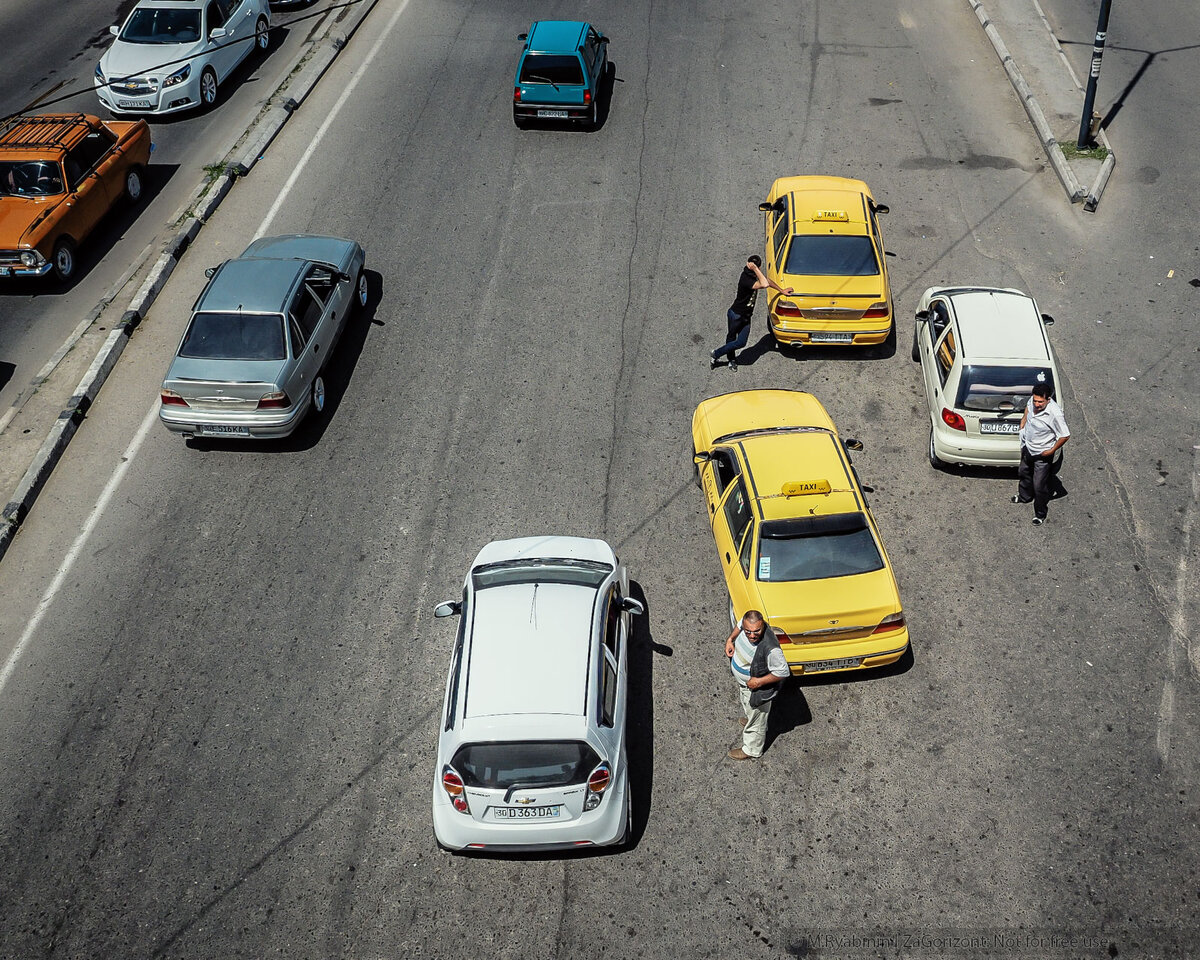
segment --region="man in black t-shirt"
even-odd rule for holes
[[[792,294],[792,288],[784,288],[765,276],[761,269],[761,256],[750,255],[739,278],[736,297],[727,314],[727,343],[710,353],[710,369],[716,369],[722,356],[728,356],[728,365],[731,370],[736,370],[736,351],[745,347],[749,338],[752,317],[758,291],[770,287],[784,294]]]

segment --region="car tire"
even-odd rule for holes
[[[514,107],[513,117],[514,123],[517,128],[523,130],[528,129],[529,125],[529,120],[519,116]]]
[[[593,130],[598,129],[598,104],[596,98],[593,98],[586,124],[588,129]]]
[[[355,304],[358,310],[365,310],[369,301],[369,284],[365,272],[360,269],[355,282]]]
[[[931,425],[930,429],[927,455],[931,466],[936,470],[942,470],[945,465],[936,454],[934,443],[934,427]]]
[[[214,70],[210,67],[206,67],[201,74],[199,86],[199,94],[202,108],[207,109],[212,107],[216,103],[218,88],[217,78]]]
[[[633,832],[633,810],[632,785],[627,782],[626,789],[626,824],[618,846],[622,848],[628,848],[632,846]]]
[[[259,17],[255,30],[255,46],[259,53],[265,53],[270,45],[270,27],[266,17]]]
[[[911,353],[911,359],[915,362],[920,362],[920,354],[918,336],[919,323],[914,325]]]
[[[144,190],[144,169],[139,165],[134,165],[127,172],[125,178],[124,193],[126,201],[132,205],[136,205],[142,198]]]
[[[68,282],[75,274],[77,265],[76,244],[68,237],[62,237],[56,242],[52,254],[52,268],[55,278],[60,282]]]
[[[695,447],[693,445],[692,452],[693,476],[694,483],[698,488],[702,488],[702,481],[698,464],[695,459],[697,454]]]
[[[314,379],[312,384],[310,410],[313,416],[319,416],[324,412],[326,404],[327,396],[325,385],[322,376],[318,374]]]

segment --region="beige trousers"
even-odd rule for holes
[[[764,750],[768,717],[773,700],[766,701],[762,706],[755,708],[750,705],[751,692],[748,687],[739,684],[738,688],[742,710],[747,719],[742,738],[742,750],[749,756],[757,758],[762,756]]]

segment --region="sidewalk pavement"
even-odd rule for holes
[[[201,183],[174,219],[175,228],[145,250],[86,317],[9,410],[0,414],[0,489],[13,491],[0,514],[0,555],[1,559],[134,330],[146,314],[178,261],[239,176],[245,177],[378,0],[364,0],[343,25],[341,11],[333,11],[297,58],[278,89],[267,100],[259,116],[225,155],[225,173],[210,182]],[[968,0],[1000,59],[1071,202],[1079,202],[1094,211],[1116,160],[1102,131],[1098,141],[1108,151],[1106,159],[1065,155],[1059,143],[1074,147],[1085,94],[1036,0],[990,0],[988,9],[978,0]]]

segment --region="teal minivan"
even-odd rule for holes
[[[532,120],[575,121],[590,127],[597,126],[599,89],[607,67],[607,38],[587,22],[548,20],[533,22],[528,32],[519,36],[524,45],[517,65],[513,98],[513,117],[517,127],[524,127]]]

